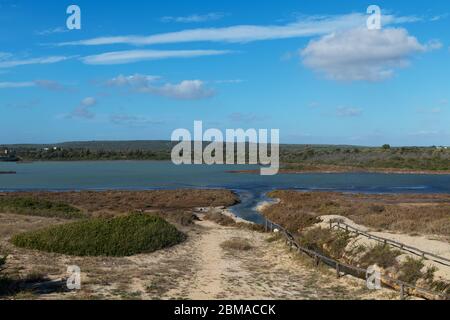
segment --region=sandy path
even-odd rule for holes
[[[198,223],[206,229],[206,231],[199,242],[197,249],[200,257],[199,262],[199,269],[196,275],[196,278],[189,293],[189,298],[194,299],[206,299],[217,298],[224,289],[222,283],[221,275],[225,273],[226,263],[223,259],[223,253],[220,245],[226,238],[224,230],[215,228],[213,223],[205,221]]]
[[[364,281],[347,277],[336,279],[333,272],[315,270],[307,259],[303,260],[297,253],[289,252],[283,242],[268,243],[266,240],[270,235],[237,228],[223,227],[209,221],[202,221],[197,224],[204,230],[194,242],[195,251],[187,253],[192,256],[194,266],[192,275],[177,282],[176,288],[165,293],[162,298],[169,299],[182,296],[187,299],[298,299],[380,299],[396,297],[396,294],[388,290],[373,292],[366,290]],[[249,251],[230,251],[222,249],[221,244],[225,241],[234,238],[241,238],[248,239],[255,247]]]

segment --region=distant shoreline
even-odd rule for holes
[[[282,168],[279,170],[279,174],[306,174],[310,173],[325,174],[352,173],[370,173],[389,174],[420,175],[450,175],[450,170],[409,169],[395,168],[365,168],[348,166],[326,165],[306,165],[300,169],[292,168]],[[157,162],[161,163],[168,162],[172,160],[132,159],[66,159],[43,160],[39,159],[40,160],[26,160],[14,162],[17,164],[24,164],[48,162],[50,163],[65,162],[69,163],[72,162]],[[226,170],[225,173],[240,174],[260,174],[259,169],[251,169],[247,170]],[[4,172],[0,171],[0,174],[16,174],[16,171],[8,171]],[[12,162],[4,162],[8,164]]]
[[[6,174],[10,175],[15,174],[17,173],[14,171],[0,171],[0,175],[8,175]]]
[[[304,169],[285,169],[281,168],[279,171],[279,174],[305,174],[312,173],[323,174],[354,173],[373,173],[386,174],[423,175],[450,175],[450,170],[433,170],[411,169],[387,168],[362,168],[356,167],[334,166],[313,166],[309,167],[305,167]],[[243,174],[260,174],[259,170],[231,170],[226,173]]]

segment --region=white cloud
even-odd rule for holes
[[[56,63],[70,59],[70,57],[60,56],[54,56],[34,58],[22,59],[10,59],[13,55],[9,55],[5,56],[3,52],[3,57],[1,54],[0,57],[0,68],[10,68],[18,66],[26,65],[39,64],[51,64]]]
[[[199,80],[184,80],[177,84],[172,84],[168,83],[164,85],[159,87],[151,86],[144,88],[139,89],[139,92],[149,93],[166,97],[175,99],[184,100],[195,100],[207,98],[211,97],[215,94],[214,90],[205,87],[204,82]]]
[[[162,22],[167,22],[188,23],[198,23],[219,20],[225,16],[225,14],[223,13],[211,12],[213,13],[201,14],[195,14],[187,16],[182,16],[176,17],[170,16],[166,16],[162,18],[161,19]]]
[[[130,76],[120,75],[112,79],[108,80],[106,84],[109,86],[116,87],[130,86],[133,87],[144,87],[148,86],[148,84],[156,81],[160,79],[160,77],[158,76],[146,75],[136,74]]]
[[[373,81],[380,81],[392,77],[394,73],[395,69],[408,66],[410,57],[414,54],[427,51],[436,48],[437,44],[433,43],[429,46],[420,44],[416,38],[409,35],[405,29],[393,29],[369,30],[366,28],[358,28],[342,32],[327,35],[317,40],[310,41],[306,48],[301,50],[300,54],[303,59],[303,63],[314,70],[324,74],[331,79],[345,81],[356,81],[360,80]]]
[[[362,110],[358,108],[344,107],[338,107],[336,111],[336,115],[340,117],[356,117],[361,115],[362,114]]]
[[[203,41],[220,42],[243,43],[257,41],[294,38],[324,35],[332,32],[359,27],[366,26],[367,15],[358,13],[341,15],[315,16],[305,17],[293,23],[282,25],[241,25],[219,28],[207,28],[189,29],[176,32],[164,33],[147,36],[141,36],[133,35],[123,36],[101,37],[77,41],[59,43],[60,46],[75,45],[93,46],[98,45],[126,44],[133,45],[149,45],[175,43],[198,42]],[[418,20],[414,17],[398,17],[391,15],[383,15],[383,25],[413,22]]]
[[[171,51],[149,50],[132,50],[128,51],[120,51],[104,53],[102,54],[83,57],[82,60],[85,64],[98,65],[103,65],[124,64],[142,61],[162,59],[175,58],[188,58],[204,56],[213,56],[231,53],[231,51],[217,50],[175,50]]]
[[[162,85],[158,85],[154,82],[160,80],[160,77],[154,76],[135,74],[136,75],[128,76],[120,75],[106,82],[106,85],[116,87],[127,87],[138,93],[145,93],[162,96],[175,99],[184,100],[197,100],[211,97],[215,94],[214,90],[207,88],[202,80],[184,80],[176,84],[167,83]]]
[[[97,103],[97,99],[93,97],[86,97],[81,101],[79,105],[69,116],[71,118],[78,118],[91,119],[95,117],[95,114],[89,109],[92,107],[96,105]]]
[[[97,102],[96,98],[92,97],[88,97],[84,98],[81,102],[81,106],[85,107],[89,107],[93,106],[98,103]]]

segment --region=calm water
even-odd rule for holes
[[[135,161],[101,161],[97,162],[37,162],[25,164],[7,163],[0,163],[0,171],[16,171],[17,175],[0,175],[0,191],[36,190],[96,190],[115,189],[132,190],[188,188],[226,188],[234,190],[239,193],[242,203],[233,209],[241,217],[254,221],[260,221],[260,217],[253,209],[256,204],[264,198],[264,193],[273,189],[326,190],[334,190],[350,192],[389,193],[450,193],[450,175],[410,175],[376,174],[306,174],[292,175],[282,174],[275,176],[262,176],[254,174],[234,174],[225,172],[229,170],[251,169],[257,167],[251,166],[205,166],[176,166],[169,162]]]

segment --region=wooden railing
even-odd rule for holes
[[[278,224],[266,219],[265,224],[265,232],[271,232],[278,231],[278,233],[284,237],[287,245],[289,246],[290,250],[294,249],[301,253],[305,254],[313,259],[317,266],[321,262],[335,269],[337,278],[347,274],[367,280],[367,270],[362,268],[346,264],[326,256],[313,250],[304,247],[300,245],[292,234],[286,229]],[[403,300],[408,294],[413,295],[415,294],[427,299],[444,300],[450,300],[450,296],[443,293],[433,291],[413,285],[391,277],[387,275],[381,275],[381,279],[382,283],[392,288],[399,290],[400,299]]]
[[[421,257],[421,258],[439,263],[443,265],[450,266],[450,259],[428,252],[422,250],[393,240],[373,235],[367,232],[362,231],[352,226],[342,222],[338,221],[334,222],[330,220],[330,229],[335,228],[341,229],[350,232],[354,233],[358,235],[363,236],[369,239],[377,241],[386,245],[389,245],[410,253]]]

